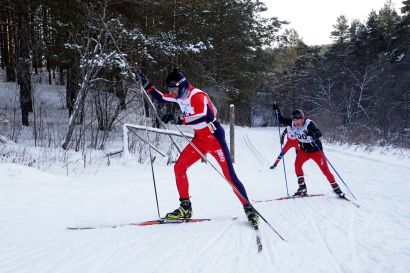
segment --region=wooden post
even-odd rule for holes
[[[235,116],[235,108],[233,104],[231,104],[230,107],[230,151],[231,159],[234,164],[235,160],[235,150],[234,146],[235,146],[234,140],[235,132],[234,134]]]

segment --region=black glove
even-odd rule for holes
[[[274,112],[280,112],[280,110],[279,105],[275,102],[274,104],[273,102],[272,108]]]
[[[142,70],[137,70],[136,73],[136,80],[140,82],[141,82],[141,83],[145,90],[146,89],[148,88],[150,84],[148,80],[145,75],[140,71]]]
[[[312,132],[308,130],[304,130],[303,133],[307,136],[313,136],[313,133]]]
[[[183,124],[184,118],[180,116],[178,116],[176,120],[176,124],[181,125]]]
[[[171,113],[163,113],[158,111],[159,117],[160,115],[161,121],[165,122],[163,123],[168,123],[170,121],[174,121],[175,119],[174,115]]]
[[[306,136],[310,136],[314,142],[315,141],[317,140],[317,139],[315,135],[312,131],[308,130],[305,130],[304,133]]]

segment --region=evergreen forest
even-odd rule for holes
[[[286,18],[265,18],[266,5],[260,0],[77,0],[68,1],[54,0],[0,0],[0,27],[1,67],[5,73],[4,81],[18,84],[20,114],[17,119],[21,126],[33,127],[33,89],[38,75],[43,75],[41,84],[60,85],[65,88],[65,101],[67,125],[74,119],[77,126],[87,119],[85,108],[91,105],[94,119],[88,126],[94,126],[102,135],[110,133],[129,108],[130,101],[135,95],[135,79],[130,70],[141,69],[151,82],[161,90],[168,73],[178,66],[193,85],[209,93],[218,109],[218,116],[222,121],[229,122],[229,105],[235,104],[237,125],[246,126],[277,126],[271,103],[278,103],[286,117],[295,109],[303,109],[306,115],[318,124],[328,141],[385,145],[410,148],[410,0],[402,0],[402,6],[394,8],[389,0],[381,10],[369,10],[368,18],[347,18],[343,14],[334,19],[331,44],[311,46],[306,45],[295,29],[288,28]],[[177,111],[174,107],[157,106],[160,114]],[[153,116],[146,104],[146,116]],[[106,107],[108,95],[110,100],[111,107]],[[0,102],[0,112],[4,111],[3,102]],[[73,138],[82,138],[80,133]]]

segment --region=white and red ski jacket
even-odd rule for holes
[[[185,98],[181,98],[177,99],[171,94],[165,94],[160,91],[153,86],[150,86],[147,90],[148,93],[154,97],[157,102],[161,103],[178,103],[179,106],[184,116],[183,124],[189,125],[199,134],[206,134],[210,133],[208,126],[208,123],[216,121],[217,109],[209,98],[208,94],[201,90],[190,85],[189,88],[189,92]]]

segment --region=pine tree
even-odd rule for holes
[[[383,51],[384,46],[384,42],[381,23],[380,24],[379,18],[376,12],[375,11],[371,11],[371,12],[366,23],[367,32],[368,48],[368,54],[370,59],[372,59],[377,60],[377,56],[379,56]]]
[[[349,40],[349,26],[347,20],[347,18],[343,15],[342,15],[337,18],[337,21],[335,25],[333,25],[334,30],[331,32],[331,36],[334,40],[335,41],[334,48],[337,54],[343,56],[347,54],[347,48]]]
[[[390,53],[393,61],[401,61],[406,54],[408,54],[410,47],[410,0],[405,0],[401,9],[403,15],[400,21],[396,26],[396,27],[392,41],[392,47]]]
[[[383,39],[383,48],[384,52],[387,52],[392,50],[391,44],[393,36],[396,26],[400,19],[397,13],[393,7],[392,4],[391,0],[387,0],[383,7],[379,12],[378,18],[380,23]]]

